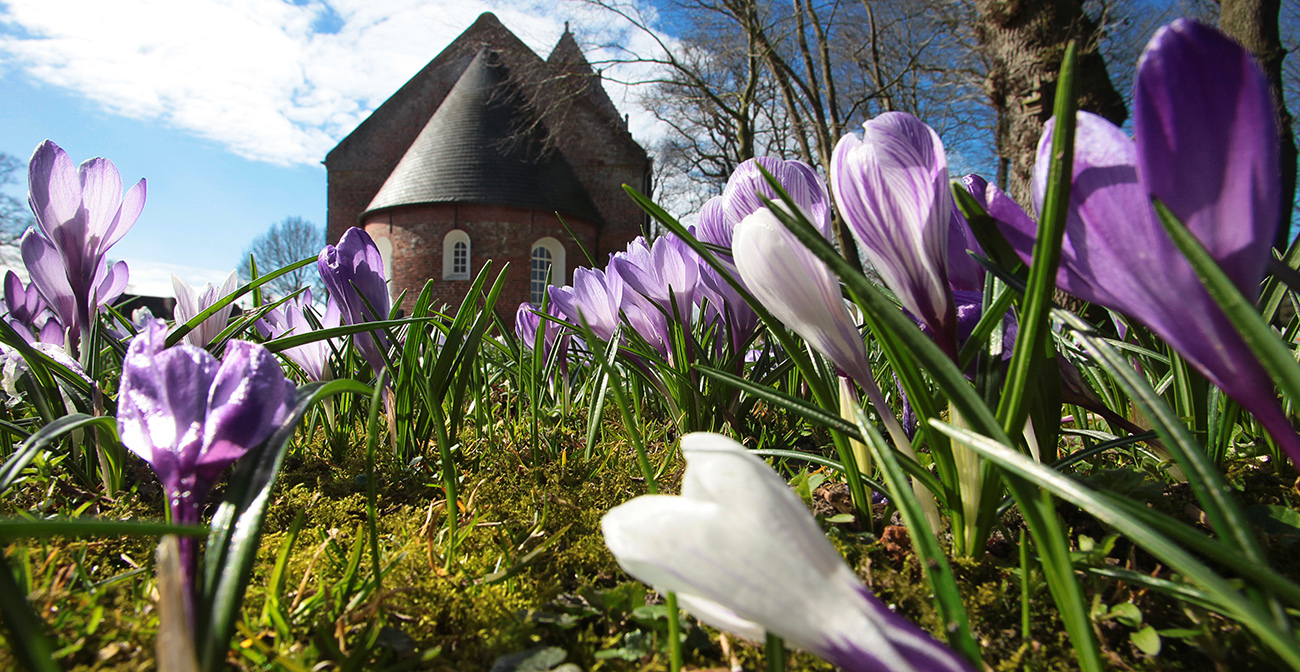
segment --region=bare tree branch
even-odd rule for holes
[[[238,268],[240,280],[245,283],[251,280],[250,256],[255,260],[259,276],[309,257],[317,256],[326,243],[323,229],[297,216],[290,216],[275,224],[264,234],[256,238],[245,252]],[[305,287],[312,288],[317,299],[325,295],[316,266],[308,265],[273,280],[262,288],[279,299]]]

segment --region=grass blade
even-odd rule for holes
[[[979,669],[981,665],[978,642],[973,635],[967,613],[954,576],[936,536],[936,530],[931,530],[919,503],[909,495],[910,485],[897,461],[894,450],[887,445],[878,431],[869,424],[861,408],[855,408],[857,422],[891,492],[900,494],[892,500],[897,506],[907,528],[911,531],[910,538],[932,588],[937,609],[943,621],[943,629],[954,649]]]
[[[1228,318],[1266,370],[1270,373],[1286,398],[1292,405],[1300,405],[1300,367],[1295,358],[1295,354],[1281,342],[1268,324],[1260,315],[1254,304],[1247,299],[1224,273],[1205,248],[1176,216],[1158,199],[1152,200],[1159,219],[1175,244],[1188,260],[1208,292]]]
[[[31,672],[58,672],[62,667],[55,663],[53,644],[46,632],[46,625],[31,608],[24,593],[17,584],[4,554],[0,552],[0,612],[10,632],[9,643],[16,658]]]
[[[1077,57],[1077,44],[1072,40],[1066,49],[1057,88],[1054,112],[1055,126],[1053,132],[1050,170],[1025,294],[1022,300],[1019,330],[997,413],[1005,432],[1013,436],[1017,435],[1028,417],[1032,394],[1036,388],[1038,371],[1043,363],[1043,354],[1050,328],[1049,318],[1070,201],[1077,102],[1075,87],[1075,68]]]
[[[237,464],[227,497],[214,516],[205,552],[204,578],[199,602],[196,606],[197,637],[201,668],[209,672],[222,668],[259,546],[262,528],[271,493],[296,428],[305,414],[316,402],[329,396],[346,392],[370,395],[374,390],[356,381],[345,379],[299,387],[297,402],[286,422],[259,447]]]
[[[108,436],[116,437],[116,419],[111,417],[96,417],[83,414],[73,414],[56,419],[43,427],[23,442],[15,452],[0,468],[0,494],[4,493],[17,481],[28,464],[38,455],[49,450],[68,434],[74,431],[88,426],[101,428]]]
[[[1034,461],[1005,445],[970,431],[954,427],[932,419],[930,424],[956,440],[960,440],[1000,466],[1082,509],[1126,536],[1214,599],[1226,615],[1235,619],[1252,632],[1294,670],[1300,670],[1300,642],[1275,627],[1269,614],[1248,600],[1229,583],[1173,541],[1135,520],[1129,511],[1114,505],[1106,498],[1078,482]]]

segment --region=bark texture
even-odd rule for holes
[[[1293,119],[1285,104],[1282,80],[1282,69],[1286,51],[1281,44],[1279,20],[1281,0],[1222,0],[1220,10],[1220,29],[1254,54],[1267,77],[1277,112],[1279,135],[1279,162],[1282,184],[1278,231],[1275,246],[1280,250],[1285,250],[1289,241],[1290,228],[1297,175],[1297,149],[1292,125]]]
[[[1118,125],[1127,118],[1125,102],[1112,85],[1102,56],[1098,50],[1098,27],[1084,12],[1082,0],[976,0],[977,17],[976,32],[989,64],[986,90],[997,115],[996,144],[998,155],[1007,162],[1005,182],[999,185],[1027,208],[1031,205],[1029,185],[1037,147],[1044,123],[1051,117],[1058,74],[1068,41],[1076,40],[1080,46],[1078,66],[1079,108],[1105,117]]]

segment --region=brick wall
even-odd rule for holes
[[[496,270],[509,263],[507,279],[497,304],[497,312],[512,325],[516,306],[529,299],[532,244],[539,239],[550,235],[565,247],[566,267],[565,279],[553,279],[553,284],[570,284],[574,268],[588,265],[582,251],[554,214],[504,206],[472,204],[423,204],[370,214],[366,217],[365,229],[372,238],[388,237],[393,249],[391,286],[394,298],[405,289],[404,309],[410,312],[427,279],[434,282],[434,305],[447,304],[455,311],[486,262],[491,259]],[[443,239],[454,228],[465,230],[470,238],[470,280],[442,281]],[[595,250],[597,226],[589,222],[567,218],[565,222],[588,251]],[[486,282],[489,287],[496,277],[495,270]]]

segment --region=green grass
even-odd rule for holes
[[[543,428],[549,448],[540,460],[509,437],[529,437],[528,429],[499,419],[491,434],[471,424],[462,432],[460,533],[454,558],[441,557],[447,545],[440,467],[401,469],[384,450],[378,463],[378,529],[385,574],[382,594],[373,594],[364,547],[367,520],[361,426],[342,463],[332,463],[322,434],[294,447],[277,488],[238,631],[227,660],[234,669],[342,669],[350,659],[360,669],[488,670],[501,655],[554,646],[582,670],[667,670],[662,599],[620,571],[598,531],[604,511],[646,491],[632,448],[620,435],[614,409],[606,409],[605,439],[590,464],[580,461],[586,422],[575,416]],[[51,625],[60,664],[69,669],[152,670],[157,619],[153,604],[152,538],[54,539],[15,541],[5,551],[36,611]],[[1215,615],[1120,580],[1082,573],[1085,591],[1094,602],[1094,627],[1115,669],[1194,670],[1230,663],[1234,670],[1271,669],[1239,627]],[[1077,670],[1074,655],[1039,570],[1030,570],[1030,640],[1021,634],[1021,580],[1015,545],[1003,537],[1020,529],[1013,512],[981,561],[953,558],[953,570],[985,659],[997,670]],[[877,521],[824,524],[832,541],[881,599],[932,632],[940,624],[918,562],[899,530],[881,518],[887,507],[876,505]],[[57,473],[33,474],[10,493],[5,512],[38,511],[161,519],[159,488],[145,466],[128,470],[128,490],[113,501],[70,485]],[[762,669],[762,647],[731,638],[725,656],[717,632],[685,620],[687,669],[731,668],[732,658],[746,669]],[[1245,489],[1243,504],[1289,505],[1297,495],[1284,480],[1254,460],[1234,463],[1228,478]],[[1173,578],[1139,550],[1120,540],[1105,554],[1076,552],[1077,568],[1112,567]],[[1143,656],[1129,641],[1135,629],[1107,615],[1114,605],[1131,602],[1155,629],[1168,632],[1159,658]],[[283,570],[282,623],[263,617],[272,571],[298,513],[304,521]],[[652,423],[647,449],[654,465],[670,460],[663,486],[673,493],[682,471],[670,428]],[[1061,504],[1059,511],[1077,547],[1082,537],[1102,541],[1108,531],[1079,510]],[[832,502],[847,498],[845,486],[830,477],[810,493],[812,510],[823,520],[839,512]],[[1296,576],[1292,537],[1265,536],[1280,571]],[[1194,502],[1181,486],[1170,486],[1157,501],[1160,509],[1190,519],[1178,509]],[[786,662],[790,670],[830,670],[817,658],[798,652]],[[1152,485],[1150,477],[1117,475],[1092,464],[1093,479]],[[775,428],[781,416],[760,405],[755,412]],[[6,649],[0,649],[0,668],[15,666]]]

